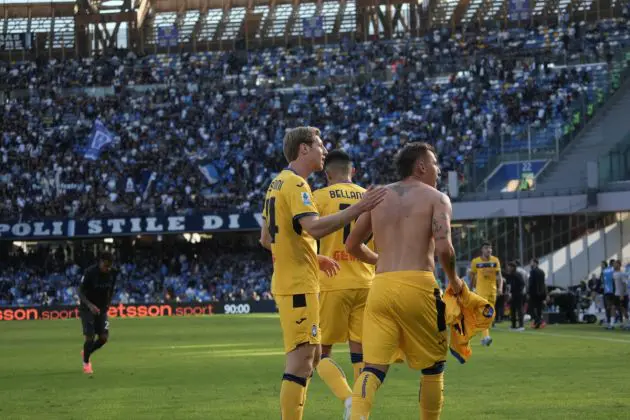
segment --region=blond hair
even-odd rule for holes
[[[315,140],[315,138],[321,134],[320,130],[314,127],[299,127],[289,130],[286,134],[283,140],[283,152],[287,162],[292,162],[298,158],[300,146],[302,144],[312,145]]]

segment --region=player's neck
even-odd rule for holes
[[[345,177],[343,178],[333,179],[329,180],[328,186],[331,186],[337,184],[345,184],[343,183],[351,184],[352,182],[352,181],[349,177]]]
[[[288,168],[298,175],[305,179],[309,177],[312,172],[311,168],[310,168],[306,162],[294,161],[293,161],[289,163]]]

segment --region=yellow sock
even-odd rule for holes
[[[361,372],[361,371],[365,365],[363,361],[363,354],[361,353],[357,353],[351,352],[350,356],[351,358],[351,362],[353,367],[354,375],[353,380],[355,385],[356,383]]]
[[[312,377],[312,375],[306,379],[306,385],[303,389],[301,403],[299,411],[299,415],[298,419],[302,420],[303,416],[307,395],[308,388],[310,384]]]
[[[385,373],[369,367],[363,370],[353,388],[352,403],[352,409],[351,420],[368,420],[376,393],[385,378]]]
[[[442,409],[444,400],[443,398],[444,372],[432,375],[423,375],[421,380],[420,401],[421,420],[438,420]]]
[[[488,329],[484,330],[483,329],[482,336],[484,338],[489,337],[490,335],[490,333]]]
[[[343,401],[352,396],[352,391],[347,381],[344,373],[340,366],[329,357],[326,357],[321,360],[317,368],[317,372],[326,385],[330,388],[334,395],[339,399]]]
[[[360,362],[358,363],[354,363],[352,364],[354,372],[353,383],[355,384],[357,381],[362,369],[363,369],[365,365],[364,362]]]
[[[280,394],[281,416],[282,420],[302,420],[303,408],[305,400],[307,383],[307,379],[288,374],[284,374]]]

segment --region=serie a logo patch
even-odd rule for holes
[[[316,325],[312,325],[312,330],[311,332],[313,337],[317,337],[317,335],[318,329]]]
[[[484,308],[482,312],[483,316],[487,318],[491,318],[494,314],[494,309],[491,305],[487,304]]]
[[[306,192],[302,192],[301,195],[302,201],[304,205],[312,205],[312,202],[308,193]]]

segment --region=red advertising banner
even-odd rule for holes
[[[111,305],[107,313],[110,318],[130,318],[204,315],[227,314],[271,313],[276,312],[275,302],[269,301],[199,303],[195,302],[187,303],[126,304]],[[0,321],[72,319],[79,318],[79,311],[78,306],[31,306],[27,307],[16,307],[0,308]]]

